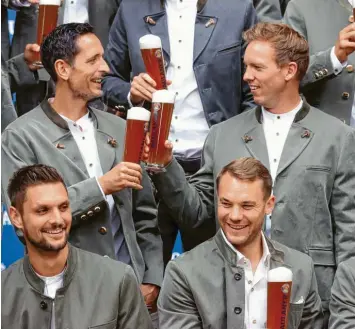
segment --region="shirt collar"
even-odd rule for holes
[[[271,255],[263,232],[261,232],[262,239],[263,253],[262,258],[261,256],[260,262],[263,262],[265,266],[269,266],[270,260]],[[232,251],[236,253],[237,257],[237,264],[240,265],[244,265],[244,262],[247,258],[241,253],[229,242],[224,233],[222,229],[221,228],[221,233],[223,238],[225,242]]]
[[[274,120],[279,117],[280,118],[285,120],[289,120],[292,122],[293,122],[296,115],[301,109],[303,105],[303,101],[301,97],[299,104],[292,110],[286,113],[280,114],[275,114],[268,111],[263,107],[262,108],[262,113],[264,118]]]
[[[92,120],[89,112],[87,113],[76,121],[74,121],[68,118],[63,115],[59,114],[67,123],[70,129],[73,129],[73,127],[80,128],[78,129],[84,130],[91,126],[92,124]]]

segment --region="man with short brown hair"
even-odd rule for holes
[[[215,220],[215,177],[224,165],[237,158],[251,156],[261,161],[270,171],[273,181],[273,192],[277,200],[272,215],[267,217],[264,228],[266,235],[277,241],[311,256],[315,264],[318,286],[324,311],[328,314],[330,291],[338,263],[355,254],[355,131],[340,121],[308,105],[305,99],[299,96],[299,84],[308,59],[308,52],[304,38],[285,24],[260,23],[245,33],[245,37],[248,42],[244,59],[246,67],[244,78],[248,83],[258,106],[223,123],[213,126],[205,142],[202,160],[204,166],[187,182],[183,172],[172,155],[172,144],[167,142],[166,146],[171,155],[166,162],[166,172],[152,175],[154,183],[174,219],[186,228],[198,228],[205,223],[215,223],[218,230],[218,224]],[[277,58],[280,53],[284,54],[282,61]],[[215,235],[215,230],[211,230],[210,236]]]
[[[168,264],[158,304],[160,329],[190,329],[207,328],[216,329],[249,328],[266,328],[267,316],[267,279],[269,270],[284,267],[290,268],[293,274],[288,327],[294,329],[322,329],[323,318],[320,298],[318,294],[313,264],[310,257],[271,240],[264,236],[262,229],[265,215],[271,213],[276,199],[272,194],[272,179],[268,169],[257,160],[249,157],[233,161],[224,167],[217,178],[216,185],[218,197],[217,217],[221,228],[213,238]]]

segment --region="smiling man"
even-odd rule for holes
[[[152,325],[134,274],[130,266],[76,248],[67,243],[72,221],[68,192],[62,178],[54,168],[43,165],[35,165],[22,168],[13,175],[8,188],[8,192],[11,202],[9,213],[12,222],[23,234],[27,249],[27,255],[7,269],[1,274],[2,284],[1,320],[3,328],[24,328],[29,329],[48,328],[52,329],[67,328],[108,328],[112,329],[133,328],[151,329]]]
[[[272,194],[272,178],[266,167],[254,158],[241,158],[230,163],[224,167],[218,176],[216,185],[218,197],[217,217],[221,228],[213,238],[168,264],[158,304],[160,325],[160,329],[196,329],[200,328],[221,329],[243,328],[254,329],[266,328],[267,312],[267,275],[269,270],[281,267],[291,268],[293,275],[293,281],[290,305],[288,329],[321,329],[323,324],[323,317],[312,260],[306,255],[266,238],[262,232],[264,217],[272,212],[276,198]]]
[[[2,184],[5,191],[11,174],[22,166],[40,163],[53,166],[61,173],[68,188],[72,209],[73,223],[69,238],[72,244],[86,250],[121,261],[132,266],[139,282],[148,308],[154,311],[163,274],[162,253],[162,244],[157,225],[157,210],[148,176],[139,164],[122,162],[125,133],[125,121],[108,113],[91,108],[87,102],[102,95],[101,80],[109,69],[103,58],[103,49],[90,24],[71,23],[57,27],[44,41],[41,47],[43,65],[56,83],[56,94],[54,99],[46,100],[39,106],[9,125],[2,135]]]
[[[329,304],[331,289],[337,265],[355,254],[355,131],[335,118],[308,105],[305,99],[299,95],[299,84],[307,70],[309,59],[308,45],[305,39],[293,29],[283,24],[260,23],[244,33],[247,44],[244,60],[246,67],[244,78],[249,85],[257,107],[212,127],[204,146],[202,168],[187,182],[183,172],[172,155],[166,162],[166,172],[151,176],[155,185],[172,215],[182,226],[198,228],[205,222],[216,223],[216,230],[219,226],[215,219],[215,177],[225,165],[234,159],[251,156],[261,161],[270,171],[273,181],[273,191],[276,197],[276,204],[271,216],[267,216],[264,227],[266,235],[277,241],[311,256],[315,265],[318,287],[325,313],[329,316]],[[171,151],[173,145],[167,141],[166,147]],[[323,326],[327,327],[327,317]]]

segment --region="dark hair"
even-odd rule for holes
[[[240,180],[253,182],[259,179],[263,181],[263,186],[265,198],[266,199],[271,196],[272,188],[272,178],[267,168],[258,160],[254,158],[250,157],[245,157],[233,161],[226,165],[221,171],[218,176],[216,181],[217,189],[218,191],[219,184],[222,176],[228,173],[232,176]]]
[[[11,205],[22,213],[23,209],[23,204],[25,200],[26,193],[28,188],[34,186],[42,184],[55,183],[62,183],[66,189],[66,187],[63,179],[56,169],[47,165],[39,164],[23,167],[16,171],[12,176],[9,183],[7,192],[11,202]]]
[[[298,67],[297,77],[299,81],[304,77],[307,71],[309,63],[309,47],[305,38],[292,28],[285,24],[277,23],[269,23],[263,22],[255,25],[244,33],[243,37],[246,42],[249,43],[253,41],[265,41],[271,43],[275,51],[276,55],[275,59],[279,67],[280,66],[293,62],[297,63]]]
[[[76,41],[77,41],[78,37],[89,33],[93,33],[93,28],[90,24],[86,23],[70,23],[61,25],[60,25],[53,30],[44,40],[41,46],[41,57],[42,63],[44,67],[55,82],[57,81],[57,75],[55,71],[55,62],[59,59],[64,60],[70,64],[72,64],[75,56],[78,52]]]

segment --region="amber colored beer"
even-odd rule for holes
[[[123,161],[127,162],[140,163],[145,139],[148,130],[150,116],[150,112],[144,108],[138,107],[134,107],[129,110],[128,111],[127,115],[126,128],[125,145]]]
[[[50,32],[56,28],[58,19],[58,10],[61,4],[61,0],[40,0],[39,7],[38,23],[37,32],[37,44],[41,45],[44,39]],[[41,58],[39,53],[36,60],[36,64],[40,65]]]
[[[164,166],[166,155],[165,141],[168,139],[173,112],[174,110],[175,94],[167,90],[160,90],[153,93],[152,101],[150,125],[150,150],[147,165],[147,170],[156,171],[164,171]]]
[[[288,317],[290,301],[292,286],[292,271],[284,267],[280,267],[269,271],[268,276],[267,299],[267,329],[287,329],[288,323]]]
[[[154,35],[145,35],[139,39],[140,47],[143,60],[145,65],[146,71],[149,75],[157,84],[155,88],[157,90],[167,89],[166,75],[164,63],[164,59],[161,42],[160,38]]]

